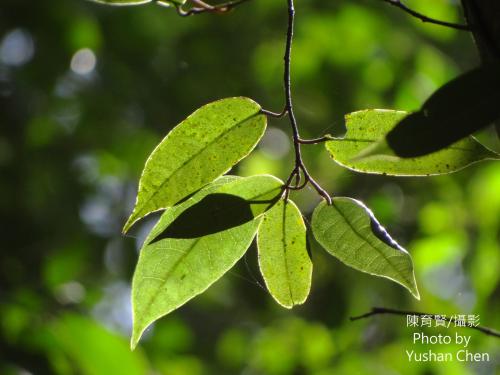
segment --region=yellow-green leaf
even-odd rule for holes
[[[241,97],[220,100],[203,106],[174,128],[162,141],[148,158],[139,183],[139,189],[135,207],[124,228],[124,233],[132,226],[135,221],[154,211],[172,206],[184,198],[225,173],[240,160],[249,154],[261,138],[266,128],[266,117],[260,113],[260,106],[250,99]]]
[[[335,197],[331,206],[322,201],[315,209],[312,218],[312,230],[317,241],[331,254],[347,265],[360,271],[392,280],[408,289],[416,299],[420,299],[414,274],[413,262],[409,253],[393,240],[386,231],[378,222],[371,211],[361,202],[351,198],[341,197]]]
[[[460,170],[476,162],[489,159],[499,159],[499,155],[481,144],[472,136],[465,138],[439,151],[423,156],[411,158],[403,158],[396,156],[385,142],[385,135],[409,114],[403,111],[383,110],[363,110],[346,115],[346,122],[347,132],[344,138],[336,138],[326,143],[326,147],[334,161],[343,166],[359,172],[400,176],[424,176],[449,173]]]
[[[146,240],[139,257],[132,283],[133,329],[131,344],[134,348],[145,329],[154,321],[174,310],[204,291],[230,269],[243,255],[252,242],[261,221],[262,214],[274,204],[281,195],[283,182],[272,176],[264,175],[244,178],[229,176],[221,177],[180,204],[166,210]],[[212,196],[231,198],[227,200],[228,204],[212,204]],[[239,204],[233,206],[234,198],[246,202],[246,208]],[[192,229],[186,228],[183,222],[190,222]],[[211,219],[200,221],[200,216]]]
[[[268,290],[277,302],[287,308],[304,303],[310,291],[312,271],[312,264],[306,245],[306,228],[300,210],[291,200],[286,201],[280,200],[275,206],[265,213],[258,231],[257,239],[259,259],[259,265]]]

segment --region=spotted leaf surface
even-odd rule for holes
[[[392,280],[408,289],[416,299],[420,299],[415,279],[412,259],[408,252],[395,242],[378,222],[371,211],[361,202],[351,198],[341,197],[335,197],[331,206],[322,201],[315,209],[312,218],[312,230],[317,241],[331,254],[347,265],[360,271]]]
[[[180,204],[166,210],[147,238],[141,252],[132,283],[133,329],[131,344],[134,348],[145,329],[154,321],[174,310],[205,290],[229,270],[243,255],[250,245],[256,233],[264,212],[273,206],[282,193],[282,181],[267,175],[242,178],[227,176],[221,177]],[[192,215],[191,226],[192,230],[186,230],[183,226],[183,214],[189,219],[190,211]],[[246,202],[246,207],[240,204],[232,205],[235,199]],[[213,218],[211,220],[195,220],[200,215]],[[211,200],[213,196],[231,198],[225,201],[217,199]],[[235,216],[246,219],[233,223]],[[224,222],[226,215],[232,219]],[[222,223],[213,223],[222,219]]]
[[[263,220],[259,228],[257,239],[260,269],[269,292],[278,303],[287,308],[304,303],[309,293],[311,285],[312,265],[306,245],[306,228],[300,210],[291,200],[280,200],[276,205],[264,214]]]
[[[348,168],[359,172],[400,176],[424,176],[451,173],[462,169],[476,162],[489,159],[499,159],[499,155],[481,144],[472,136],[467,137],[439,151],[423,156],[408,158],[397,157],[385,142],[385,135],[392,129],[404,118],[408,116],[408,112],[387,110],[363,110],[346,115],[347,134],[342,138],[337,138],[326,142],[326,148],[335,162]]]
[[[159,144],[148,159],[140,179],[137,200],[133,211],[124,227],[124,233],[140,218],[154,211],[172,206],[184,198],[225,173],[240,160],[250,153],[261,138],[266,128],[266,117],[260,113],[260,106],[250,99],[241,97],[220,100],[203,106],[174,128]]]

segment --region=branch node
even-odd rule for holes
[[[250,0],[234,0],[230,1],[217,5],[211,5],[206,3],[201,0],[189,0],[195,5],[187,10],[183,9],[183,5],[175,5],[176,11],[180,16],[185,17],[197,14],[206,13],[206,12],[211,13],[221,14],[226,13],[230,11],[234,8],[245,2]]]
[[[286,107],[280,112],[275,112],[263,109],[260,110],[261,113],[267,116],[277,118],[281,118],[285,116],[288,112]]]

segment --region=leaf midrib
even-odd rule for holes
[[[183,253],[166,273],[164,277],[162,278],[161,287],[164,287],[168,282],[170,277],[175,271],[180,264],[191,252],[196,245],[203,237],[200,237],[195,239],[185,252]],[[155,293],[149,300],[145,307],[143,311],[143,315],[147,316],[147,312],[148,314],[154,301],[157,297],[157,293]],[[147,276],[142,276],[141,278],[142,280]],[[163,315],[168,313],[168,311],[163,314]],[[152,320],[153,322],[156,318]],[[146,327],[141,327],[144,328]]]
[[[283,248],[285,268],[287,283],[289,293],[292,306],[295,305],[295,298],[294,300],[291,284],[291,280],[288,262],[287,244],[286,227],[286,209],[287,203],[288,202],[284,201],[283,206],[283,217],[282,228]]]
[[[185,252],[173,265],[167,272],[163,279],[163,281],[161,284],[162,287],[168,282],[169,278],[176,269],[180,264],[191,252],[197,244],[203,237],[197,238]],[[158,297],[155,293],[150,299],[146,305],[145,310],[144,308],[144,313],[149,312],[154,300]],[[275,188],[272,189],[258,195],[252,197],[247,200],[253,200],[272,192]],[[254,221],[262,215],[258,215],[251,221]],[[162,315],[168,314],[168,310],[167,312]],[[228,230],[234,229],[233,227]],[[248,223],[242,224],[244,225]]]
[[[203,152],[212,145],[227,134],[234,130],[247,121],[260,114],[258,111],[257,112],[239,121],[232,126],[222,132],[215,138],[214,138],[209,142],[205,144],[203,148],[202,148],[186,160],[178,167],[170,173],[159,186],[142,205],[145,206],[152,200],[153,200],[160,191],[172,178],[180,170]],[[138,211],[141,212],[142,210]]]
[[[376,143],[381,140],[364,139],[348,138],[333,138],[326,142],[328,143],[342,142],[350,142],[357,143],[355,142],[364,143]],[[451,145],[437,151],[435,151],[436,153],[442,151],[448,150],[461,151],[470,153],[474,153],[474,149],[465,148]],[[479,143],[480,145],[484,147],[484,145],[480,144],[475,138],[467,137],[462,140],[468,140]],[[434,153],[423,155],[419,157],[409,158],[410,160],[422,157],[425,157],[433,154]],[[490,151],[489,149],[486,150]]]

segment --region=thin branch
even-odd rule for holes
[[[260,111],[261,113],[267,116],[276,118],[280,118],[284,117],[287,113],[287,109],[285,107],[280,113],[274,112],[268,110],[262,109]]]
[[[178,14],[183,17],[187,17],[192,15],[209,12],[212,13],[226,13],[230,11],[234,8],[250,0],[234,0],[226,2],[221,4],[215,5],[211,5],[204,2],[200,0],[190,0],[195,6],[189,9],[185,10],[182,5],[176,5],[176,9]]]
[[[436,319],[436,315],[427,313],[419,312],[407,311],[392,309],[391,308],[374,307],[371,311],[362,315],[350,318],[351,321],[354,321],[371,317],[377,315],[382,315],[386,314],[393,315],[406,316],[410,315],[421,316],[427,316],[434,320]],[[462,328],[468,328],[476,330],[481,332],[487,335],[495,337],[500,338],[500,332],[490,328],[482,326],[473,326],[467,325]],[[439,316],[444,320],[448,322],[453,322],[454,319],[443,316]]]
[[[295,115],[293,105],[291,85],[291,54],[294,30],[295,12],[293,0],[287,0],[288,6],[288,26],[287,30],[285,51],[284,58],[284,80],[285,102],[285,110],[281,113],[287,113],[292,130],[293,140],[295,155],[295,165],[285,185],[286,192],[285,199],[288,199],[290,190],[298,190],[303,189],[309,182],[317,192],[321,196],[330,204],[332,203],[331,197],[310,175],[302,159],[301,148],[301,140]],[[292,187],[291,183],[295,177],[295,183]],[[301,183],[303,177],[303,182]]]
[[[288,23],[284,61],[284,79],[285,101],[285,107],[291,124],[294,143],[295,157],[295,166],[293,174],[301,172],[299,166],[302,165],[302,159],[300,145],[298,141],[300,137],[297,123],[294,112],[293,105],[291,87],[291,52],[293,39],[295,12],[293,0],[287,0],[288,6]]]
[[[286,42],[284,58],[284,73],[283,77],[285,98],[285,105],[283,111],[278,113],[263,109],[259,112],[267,116],[278,118],[288,116],[292,130],[295,155],[295,164],[291,173],[284,186],[285,194],[285,200],[287,200],[291,190],[300,190],[310,183],[320,196],[322,196],[329,204],[333,203],[331,197],[312,177],[307,170],[302,158],[301,149],[301,144],[310,144],[319,143],[331,139],[327,136],[314,140],[305,140],[300,138],[299,131],[293,107],[291,84],[291,53],[293,40],[295,15],[294,0],[287,0],[288,6],[288,26],[286,36]],[[211,5],[201,0],[190,0],[193,5],[190,9],[186,10],[180,5],[176,7],[178,14],[185,17],[206,12],[217,13],[224,13],[241,4],[249,0],[232,0],[222,4],[216,5]]]
[[[189,0],[190,2],[199,7],[204,8],[213,8],[212,6],[208,4],[201,0]]]
[[[408,7],[399,0],[381,0],[402,10],[408,14],[424,22],[430,23],[442,26],[460,30],[471,31],[471,27],[468,25],[453,23],[434,19],[424,15]]]
[[[325,136],[319,138],[313,139],[302,139],[300,138],[298,139],[299,143],[304,144],[317,144],[325,142],[330,140],[334,140],[335,139],[333,136],[329,135],[325,135]]]

